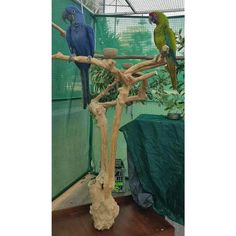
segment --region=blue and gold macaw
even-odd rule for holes
[[[66,32],[66,39],[72,56],[88,56],[89,58],[93,57],[94,53],[94,32],[91,26],[85,24],[83,13],[74,5],[68,5],[65,9],[62,16],[64,21],[68,20],[71,23]],[[75,63],[80,70],[81,76],[82,87],[83,97],[83,108],[85,109],[90,102],[89,81],[89,70],[90,64],[85,63],[81,63],[75,62]]]
[[[154,41],[156,46],[160,52],[162,51],[162,47],[166,45],[169,47],[169,52],[166,59],[167,59],[167,70],[169,71],[171,79],[173,89],[177,90],[177,84],[176,67],[177,63],[176,58],[176,41],[175,34],[171,28],[170,29],[168,19],[163,13],[159,11],[157,11],[149,13],[149,19],[150,23],[152,23],[156,24],[156,27],[154,31]]]

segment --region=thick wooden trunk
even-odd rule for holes
[[[117,142],[118,134],[120,125],[123,107],[125,104],[129,91],[129,86],[124,85],[123,87],[119,89],[119,94],[116,105],[111,140],[111,147],[110,156],[108,153],[108,145],[107,124],[107,120],[105,116],[105,108],[94,100],[90,103],[89,107],[91,112],[95,115],[97,122],[98,127],[100,128],[101,148],[101,169],[99,174],[94,180],[90,181],[89,186],[90,195],[91,195],[92,204],[90,207],[90,213],[94,221],[94,227],[100,230],[109,229],[113,224],[115,219],[118,215],[119,211],[119,207],[112,196],[112,191],[114,187],[115,181],[115,165]],[[110,157],[108,160],[108,155]]]

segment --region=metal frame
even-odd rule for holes
[[[84,8],[90,13],[93,15],[95,14],[92,10],[87,7],[81,0],[73,0],[74,2],[81,5],[82,7],[83,8]]]
[[[125,3],[126,1],[127,5],[120,4],[122,5],[114,4],[107,4],[106,5],[105,0],[103,0],[103,6],[102,4],[103,9],[103,13],[96,13],[90,9],[84,4],[82,0],[72,0],[76,3],[79,4],[84,8],[90,13],[95,16],[115,16],[113,17],[120,16],[133,16],[137,17],[137,15],[147,14],[151,11],[150,10],[138,11],[136,11],[134,7],[130,1],[129,0],[125,0]],[[129,12],[109,13],[104,13],[105,9],[106,6],[129,7],[132,11],[133,12]],[[166,9],[162,10],[162,12],[167,13],[178,13],[178,12],[182,13],[183,16],[184,14],[184,8],[177,8],[175,9]]]
[[[135,9],[132,4],[131,4],[129,0],[125,0],[126,4],[127,3],[134,13],[137,13]]]
[[[95,17],[112,17],[127,18],[148,18],[148,16],[138,15],[122,15],[106,14],[94,14]],[[185,16],[184,14],[179,14],[181,15],[173,16],[168,16],[169,20],[171,18],[181,18]]]
[[[138,12],[136,11],[135,13],[131,12],[125,12],[113,13],[109,13],[95,14],[96,16],[99,15],[116,16],[120,16],[131,15],[138,14],[143,15],[141,14],[146,14],[150,13],[150,10],[145,10],[147,11],[138,11]],[[164,10],[162,10],[162,12],[167,13],[173,13],[184,12],[184,8],[177,8],[179,9],[172,10],[168,9]]]

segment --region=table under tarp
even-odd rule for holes
[[[123,133],[127,143],[128,169],[130,187],[133,198],[138,204],[144,207],[148,207],[152,205],[155,211],[160,214],[166,216],[177,223],[184,224],[184,122],[182,119],[178,120],[171,120],[164,116],[143,114],[139,116],[134,120],[121,127],[120,129]]]

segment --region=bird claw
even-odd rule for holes
[[[166,45],[164,45],[161,50],[160,54],[156,56],[155,61],[158,63],[164,60],[166,63],[166,57],[169,53],[169,47]]]
[[[68,61],[70,62],[75,61],[76,54],[75,56],[75,54],[71,54],[69,57]]]
[[[155,60],[158,64],[160,62],[162,58],[160,57],[162,56],[158,55],[155,57]]]
[[[161,53],[163,57],[166,57],[169,53],[169,47],[166,45],[164,45],[161,50]]]
[[[168,53],[169,53],[169,47],[166,45],[165,44],[162,48],[162,51]]]
[[[92,56],[90,55],[89,54],[87,58],[88,62],[91,62]]]

